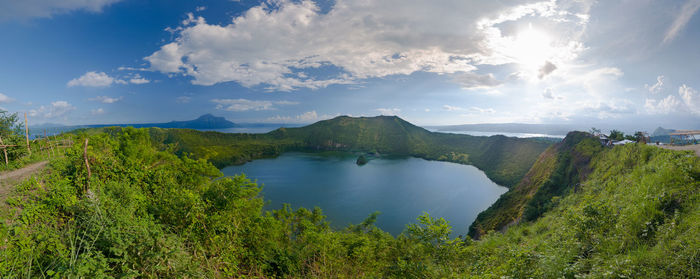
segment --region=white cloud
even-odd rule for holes
[[[111,85],[111,84],[119,82],[119,81],[103,72],[99,72],[89,71],[80,77],[75,79],[70,80],[66,85],[70,87],[76,86],[97,87],[106,87]]]
[[[15,100],[2,93],[0,93],[0,103],[8,103],[13,101]]]
[[[0,21],[9,20],[20,20],[30,18],[34,18],[51,17],[52,15],[69,13],[70,12],[80,10],[91,12],[101,12],[103,8],[114,3],[121,1],[121,0],[40,0],[0,0]]]
[[[33,117],[50,118],[56,118],[64,116],[77,108],[65,101],[56,101],[52,102],[50,106],[41,106],[37,109],[33,109],[29,111],[29,115]]]
[[[682,7],[680,12],[672,24],[666,32],[665,37],[664,35],[663,43],[667,43],[673,40],[684,28],[693,16],[700,8],[700,0],[689,0]]]
[[[88,99],[91,101],[98,101],[105,104],[110,104],[118,102],[122,100],[123,98],[123,96],[116,97],[116,98],[105,96],[96,96],[98,97]]]
[[[319,116],[315,110],[312,111],[310,111],[294,116],[282,116],[278,115],[273,117],[266,118],[268,122],[295,123],[309,123],[318,121],[332,118],[339,115],[333,115],[325,114]]]
[[[176,98],[176,103],[186,104],[191,102],[192,98],[188,96],[180,96]]]
[[[229,25],[208,24],[204,18],[189,14],[183,25],[169,30],[176,33],[176,38],[146,58],[152,69],[168,74],[182,74],[193,78],[192,83],[204,85],[233,81],[247,87],[263,85],[269,90],[287,91],[302,88],[320,88],[335,84],[351,84],[363,79],[393,75],[407,75],[418,71],[442,74],[469,73],[484,64],[497,65],[520,62],[512,57],[519,50],[505,46],[514,38],[500,30],[502,24],[518,20],[537,18],[564,31],[571,29],[582,30],[587,20],[589,1],[560,2],[544,1],[530,4],[519,1],[514,4],[501,1],[446,1],[442,4],[431,1],[336,1],[330,11],[322,13],[313,1],[270,0],[250,9],[233,19]],[[549,45],[551,53],[544,58],[558,65],[572,60],[584,48],[575,38],[576,32],[560,32],[563,36]],[[488,75],[479,80],[468,76],[466,87],[485,85],[492,86],[499,84],[493,77]],[[334,77],[315,78],[310,70],[329,66],[339,70]]]
[[[668,95],[667,97],[661,100],[646,99],[645,102],[645,106],[644,106],[648,113],[655,114],[668,114],[674,112],[678,112],[682,105],[678,98],[673,95]]]
[[[700,95],[698,95],[698,91],[684,84],[679,87],[678,93],[686,106],[692,113],[696,114],[700,114]]]
[[[215,109],[230,111],[248,111],[252,110],[255,111],[272,110],[276,109],[275,105],[295,105],[299,102],[283,101],[254,100],[242,99],[213,99],[211,101],[217,104]]]
[[[666,88],[664,88],[665,80],[665,76],[661,75],[660,74],[657,78],[657,82],[655,84],[651,85],[645,84],[645,88],[650,92],[653,94],[656,94],[660,92]]]
[[[151,81],[142,77],[138,74],[132,75],[127,75],[126,80],[110,76],[103,72],[88,71],[80,77],[70,80],[67,84],[67,86],[72,87],[76,86],[95,87],[107,87],[113,84],[143,84],[148,83]]]
[[[96,109],[92,109],[90,113],[94,116],[95,115],[101,115],[105,113],[106,112],[102,109],[104,108],[100,108]]]
[[[133,84],[143,84],[150,83],[150,80],[146,79],[147,78],[142,77],[138,74],[135,74],[134,76],[129,79],[129,82]]]
[[[205,6],[199,6],[194,9],[198,12],[200,12],[205,10],[208,8]]]
[[[682,113],[688,113],[700,115],[700,96],[696,90],[684,84],[678,88],[678,96],[674,95],[669,95],[660,100],[650,99],[646,99],[644,107],[649,114],[659,114]]]
[[[376,110],[382,115],[397,115],[401,110],[402,109],[396,108],[377,108]]]

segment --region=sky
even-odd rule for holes
[[[372,1],[327,0],[307,1],[277,0],[259,1],[37,0],[0,0],[0,109],[27,114],[31,123],[92,124],[162,122],[193,119],[208,112],[235,122],[309,123],[342,115],[359,116],[396,115],[419,125],[438,125],[484,123],[544,123],[651,130],[658,126],[700,130],[700,0],[666,1],[638,0],[601,1],[583,0],[544,1],[394,0]]]

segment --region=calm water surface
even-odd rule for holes
[[[374,159],[364,166],[355,165],[356,156],[351,154],[286,153],[277,158],[256,160],[241,166],[229,166],[222,170],[225,175],[232,176],[241,173],[263,185],[264,199],[268,201],[266,209],[280,209],[283,203],[290,203],[294,208],[301,207],[312,208],[316,206],[321,207],[333,227],[338,228],[362,222],[371,212],[380,211],[376,226],[395,235],[404,230],[406,224],[413,223],[420,214],[427,212],[436,217],[443,217],[449,221],[453,228],[453,236],[466,235],[469,226],[480,212],[489,207],[507,188],[500,186],[489,180],[483,172],[472,166],[407,157]]]

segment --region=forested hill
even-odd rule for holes
[[[509,187],[514,185],[521,179],[540,155],[551,143],[530,139],[520,139],[501,136],[481,137],[453,134],[435,133],[416,126],[396,116],[358,117],[340,116],[300,128],[281,128],[266,134],[229,134],[188,130],[151,128],[151,136],[156,142],[169,145],[178,154],[188,153],[195,158],[207,159],[219,167],[234,164],[240,164],[257,158],[274,157],[286,151],[314,151],[333,150],[367,152],[376,152],[383,154],[414,156],[431,160],[440,160],[473,165],[485,172],[490,179],[499,184]]]
[[[492,205],[485,211],[480,213],[470,228],[470,237],[477,238],[491,230],[502,230],[507,226],[523,221],[531,221],[538,218],[556,204],[553,198],[558,199],[573,191],[580,190],[580,184],[589,175],[592,170],[590,163],[592,157],[604,150],[596,137],[584,132],[571,132],[560,142],[550,147],[540,155],[537,161],[519,183],[504,194]]]

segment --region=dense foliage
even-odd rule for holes
[[[490,230],[501,230],[522,220],[532,221],[538,218],[545,212],[552,208],[560,198],[578,189],[579,183],[584,180],[591,170],[589,163],[592,157],[601,152],[603,148],[597,139],[590,134],[583,132],[571,132],[560,142],[550,147],[540,155],[537,161],[521,181],[514,187],[504,194],[492,205],[486,210],[478,215],[476,220],[470,227],[469,236],[476,238]]]
[[[700,160],[688,153],[665,150],[639,145],[622,146],[600,152],[592,158],[592,172],[582,184],[581,190],[561,198],[539,219],[514,226],[504,234],[492,233],[477,241],[449,238],[450,226],[444,219],[422,215],[399,236],[393,237],[374,226],[377,214],[370,215],[364,222],[339,231],[331,230],[320,209],[293,209],[289,206],[277,211],[264,211],[260,188],[245,177],[222,178],[219,170],[205,160],[172,155],[172,146],[155,144],[146,129],[106,129],[89,136],[88,158],[92,174],[88,176],[81,145],[68,150],[65,158],[54,159],[48,172],[17,186],[15,195],[2,206],[0,229],[0,278],[29,277],[161,277],[172,278],[195,277],[362,278],[493,278],[626,277],[647,278],[699,276],[700,197],[698,193],[700,174]]]

